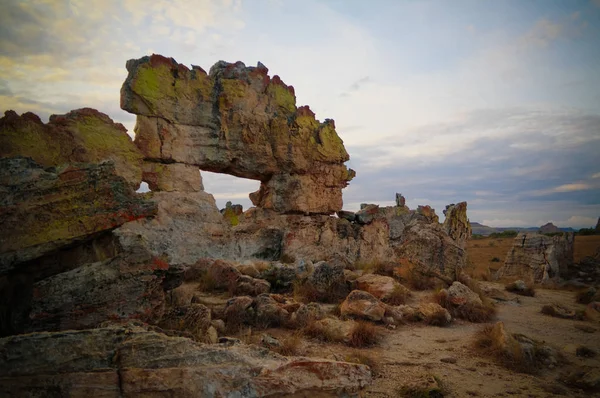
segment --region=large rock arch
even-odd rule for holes
[[[156,174],[157,164],[181,164],[207,170],[261,181],[260,189],[249,196],[255,206],[274,210],[280,213],[330,214],[342,209],[342,190],[356,174],[343,164],[350,158],[336,132],[333,120],[318,121],[308,106],[296,107],[294,87],[285,85],[278,76],[269,77],[267,68],[259,63],[257,67],[246,67],[241,61],[233,64],[221,61],[215,64],[208,74],[200,67],[194,66],[190,69],[172,59],[158,55],[127,61],[128,76],[121,89],[121,108],[137,115],[135,143],[144,155],[146,172]]]

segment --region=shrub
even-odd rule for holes
[[[295,333],[291,335],[284,338],[280,340],[281,345],[273,350],[281,355],[288,356],[293,356],[300,355],[302,351],[302,347],[303,343],[302,336],[300,333]]]
[[[494,262],[500,262],[500,259],[498,257],[494,257],[489,261]]]
[[[507,230],[505,231],[492,233],[488,236],[491,238],[513,238],[517,236],[518,235],[518,231],[511,230]]]
[[[535,369],[527,359],[522,347],[517,340],[511,337],[506,341],[502,340],[505,336],[494,332],[494,325],[486,325],[475,334],[475,348],[485,356],[494,358],[505,367],[514,371],[526,373],[533,373]]]
[[[371,346],[376,344],[380,341],[382,337],[380,332],[378,328],[372,324],[365,321],[357,321],[354,327],[353,327],[348,345],[352,347],[359,348]]]
[[[344,359],[345,362],[355,363],[365,365],[369,367],[373,376],[377,376],[380,372],[380,366],[376,359],[372,356],[362,352],[356,350],[350,354],[346,355]]]
[[[589,358],[593,358],[597,356],[597,355],[596,351],[584,346],[578,346],[576,350],[576,356],[580,357]]]

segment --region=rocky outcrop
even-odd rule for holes
[[[116,175],[114,164],[110,161],[97,164],[81,164],[65,165],[45,169],[30,159],[22,158],[1,158],[0,163],[0,224],[2,228],[0,235],[0,275],[8,272],[25,262],[70,245],[87,240],[104,231],[109,231],[127,222],[156,214],[156,205],[136,195],[124,179]]]
[[[0,118],[0,158],[7,158],[21,156],[30,158],[44,168],[76,163],[100,163],[106,160],[113,160],[116,174],[124,178],[132,188],[138,189],[142,178],[142,163],[143,155],[133,143],[122,124],[113,122],[107,115],[91,108],[82,108],[63,115],[52,115],[48,124],[42,123],[38,116],[29,112],[20,116],[13,111],[6,111],[4,117]]]
[[[308,106],[297,108],[294,87],[285,85],[278,76],[270,77],[267,68],[260,64],[256,67],[247,67],[241,62],[232,64],[221,61],[214,65],[208,74],[199,67],[188,68],[171,59],[158,55],[127,61],[128,76],[121,89],[121,108],[137,115],[135,142],[148,162],[191,164],[201,169],[262,181],[259,191],[251,195],[252,202],[257,206],[276,210],[281,213],[332,213],[342,209],[341,191],[355,175],[344,163],[349,157],[331,119],[320,123]]]
[[[73,396],[134,397],[143,395],[189,397],[239,396],[249,397],[305,395],[318,392],[319,396],[335,396],[355,394],[372,380],[368,366],[343,362],[292,357],[286,358],[255,346],[198,345],[188,338],[172,337],[137,326],[128,325],[57,333],[38,333],[8,337],[0,340],[0,396],[28,396],[51,393],[57,396]]]
[[[459,202],[461,203],[447,205],[443,213],[445,216],[443,226],[448,235],[460,246],[464,248],[467,240],[470,239],[472,232],[470,223],[467,217],[467,202]]]
[[[553,236],[548,236],[540,234],[520,232],[515,239],[512,247],[507,256],[503,267],[498,270],[497,275],[498,278],[507,277],[514,277],[540,283],[568,274],[569,270],[573,263],[574,237],[574,233],[566,232]]]

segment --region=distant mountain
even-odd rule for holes
[[[493,233],[498,233],[509,230],[518,231],[539,232],[541,229],[543,233],[562,232],[574,232],[575,230],[569,227],[567,228],[561,228],[557,227],[551,223],[549,223],[541,227],[491,227],[475,222],[471,222],[472,232],[474,234],[480,235],[487,236]]]

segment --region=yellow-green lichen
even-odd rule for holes
[[[236,215],[234,210],[232,208],[228,207],[227,207],[223,213],[223,216],[226,221],[232,226],[237,226],[239,223],[239,219],[238,215]]]
[[[295,112],[296,108],[295,103],[295,96],[285,87],[281,85],[277,84],[269,84],[267,91],[269,95],[279,107],[284,109],[290,112]]]
[[[320,143],[317,147],[318,152],[322,155],[323,160],[334,161],[345,161],[349,159],[349,156],[344,147],[343,142],[336,132],[332,124],[330,123],[324,123],[318,133],[319,137]]]
[[[162,65],[155,67],[150,66],[150,64],[145,64],[140,66],[134,79],[132,86],[132,90],[147,100],[153,101],[163,99],[166,97],[176,97],[175,90],[173,84],[173,80],[174,78],[169,67],[165,65]]]
[[[296,118],[296,123],[300,129],[309,129],[312,131],[316,130],[319,126],[319,122],[312,116],[304,115]]]
[[[0,131],[0,157],[7,157],[22,156],[29,157],[39,164],[47,167],[57,165],[64,162],[61,155],[60,144],[54,137],[44,131],[43,127],[36,125],[31,125],[26,128],[17,130],[9,129]]]

